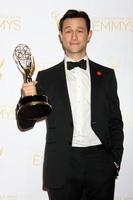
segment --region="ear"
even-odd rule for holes
[[[62,43],[62,35],[61,31],[60,31],[58,36],[61,43]]]
[[[90,30],[88,34],[88,37],[87,42],[90,42],[90,40],[92,36],[92,30]]]

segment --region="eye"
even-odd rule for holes
[[[78,30],[79,33],[83,33],[85,31],[81,30]]]
[[[71,33],[71,30],[66,30],[65,33]]]

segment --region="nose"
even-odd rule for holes
[[[76,31],[73,31],[72,36],[72,40],[77,40],[77,35]]]

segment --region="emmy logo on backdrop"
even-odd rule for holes
[[[21,97],[17,105],[17,109],[16,113],[17,117],[18,117],[29,120],[38,120],[45,117],[49,114],[52,109],[52,107],[48,102],[48,97],[45,95],[34,95],[32,96],[27,96]],[[35,69],[35,65],[34,58],[32,55],[30,48],[26,45],[24,44],[20,44],[16,46],[16,47],[13,54],[13,57],[17,66],[21,72],[23,76],[25,82],[27,83],[32,81],[32,76]]]

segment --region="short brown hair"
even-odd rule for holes
[[[86,24],[86,26],[89,33],[91,24],[90,19],[86,12],[82,11],[74,10],[75,9],[71,9],[69,10],[68,10],[60,20],[59,23],[59,31],[63,32],[62,31],[63,27],[63,22],[64,24],[65,19],[72,18],[83,18],[85,20]]]

